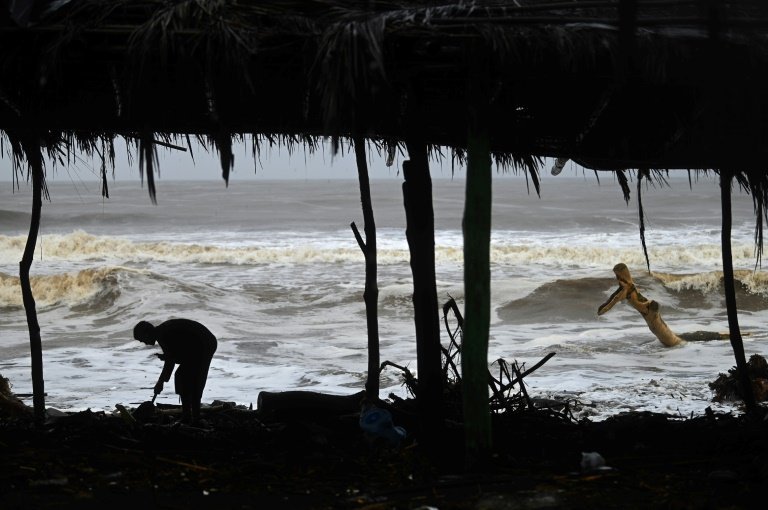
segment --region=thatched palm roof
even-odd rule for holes
[[[137,140],[166,140],[175,135],[201,135],[220,147],[226,167],[231,135],[252,134],[308,142],[319,136],[346,137],[356,135],[395,143],[414,136],[431,145],[448,146],[461,152],[465,146],[468,116],[473,108],[486,108],[492,151],[502,160],[533,164],[536,156],[564,156],[594,168],[727,168],[762,171],[768,152],[765,136],[768,120],[768,7],[760,0],[735,2],[678,0],[481,1],[467,2],[312,0],[307,1],[161,0],[63,0],[14,3],[34,5],[30,14],[0,9],[0,129],[13,138],[27,132],[44,133],[48,139],[86,146],[121,135]]]

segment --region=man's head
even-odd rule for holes
[[[133,334],[134,338],[148,345],[154,345],[156,342],[155,331],[155,327],[150,323],[146,321],[141,321],[134,326]]]

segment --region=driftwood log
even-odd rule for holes
[[[363,391],[349,395],[333,395],[309,391],[295,391],[273,392],[263,391],[258,394],[257,403],[259,411],[281,415],[321,414],[326,415],[333,415],[359,413],[367,394]]]
[[[670,347],[693,341],[729,340],[729,333],[706,331],[698,331],[683,333],[679,335],[672,332],[661,316],[659,303],[655,301],[646,299],[636,288],[628,268],[624,263],[618,263],[613,269],[620,286],[598,309],[598,315],[602,315],[608,311],[618,302],[625,299],[642,315],[651,331],[663,345]]]
[[[618,302],[625,299],[642,315],[651,331],[663,345],[670,347],[684,343],[684,339],[672,332],[662,318],[658,302],[646,299],[636,288],[628,268],[625,263],[618,263],[613,269],[620,286],[598,309],[598,315],[602,315],[608,311]]]

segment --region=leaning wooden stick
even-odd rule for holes
[[[619,283],[619,288],[610,296],[608,300],[598,308],[598,315],[602,315],[611,309],[618,302],[625,299],[642,315],[651,331],[664,345],[669,347],[681,344],[685,342],[681,337],[673,333],[661,317],[659,304],[655,301],[647,299],[638,292],[627,266],[622,262],[612,268]]]

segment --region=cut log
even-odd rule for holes
[[[618,302],[625,299],[642,315],[651,331],[662,344],[669,347],[685,343],[683,339],[671,331],[661,316],[659,302],[647,299],[641,295],[635,286],[627,266],[622,262],[612,268],[619,283],[619,288],[611,295],[609,299],[598,308],[598,315],[602,315],[608,311]]]

